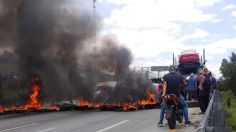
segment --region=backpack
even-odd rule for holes
[[[205,91],[209,91],[211,88],[212,82],[210,76],[206,76],[202,85],[202,86],[204,90]]]

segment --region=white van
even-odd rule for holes
[[[127,89],[125,88],[126,86],[124,84],[116,82],[117,81],[110,81],[106,82],[101,82],[96,85],[95,92],[94,101],[97,102],[105,104],[108,103],[115,102],[121,99],[122,99],[125,94]]]

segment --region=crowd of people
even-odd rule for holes
[[[157,125],[162,128],[164,119],[165,109],[164,105],[162,102],[162,97],[168,94],[175,94],[178,98],[182,107],[183,113],[183,115],[185,119],[185,126],[187,126],[191,125],[191,121],[189,120],[188,113],[188,107],[186,101],[198,100],[200,109],[202,111],[198,114],[203,114],[205,113],[208,106],[211,95],[216,87],[216,79],[212,74],[207,68],[203,68],[203,69],[200,73],[196,75],[192,73],[191,73],[189,78],[186,79],[178,73],[177,73],[175,68],[174,67],[170,67],[169,71],[171,72],[167,74],[163,77],[163,79],[162,80],[157,87],[158,101],[161,105],[160,106],[161,108],[160,113],[160,117],[159,121]]]

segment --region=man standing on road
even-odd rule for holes
[[[159,121],[157,125],[159,126],[157,127],[163,127],[163,123],[165,111],[164,106],[162,102],[162,97],[161,99],[163,92],[163,82],[161,81],[158,88],[158,101],[160,104],[160,117]]]
[[[176,68],[174,66],[170,66],[169,71],[171,72],[167,74],[163,77],[163,92],[162,96],[164,96],[170,94],[175,94],[178,98],[180,101],[181,105],[183,109],[183,113],[185,118],[185,125],[186,127],[191,125],[191,122],[189,120],[188,111],[188,107],[186,102],[181,94],[181,85],[185,83],[184,78],[184,77],[177,73],[176,72]]]
[[[191,72],[190,77],[188,80],[188,85],[187,89],[188,93],[188,99],[190,102],[193,98],[196,99],[196,94],[197,86],[197,82],[196,77],[195,79],[193,72],[192,74]]]

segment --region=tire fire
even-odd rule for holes
[[[34,78],[31,80],[32,86],[32,92],[30,96],[30,98],[27,102],[27,103],[24,108],[26,110],[39,110],[41,109],[43,105],[42,102],[40,102],[38,98],[39,96],[40,89],[40,85],[36,83],[38,82],[36,81],[40,81],[41,80],[37,77],[38,78]]]
[[[26,104],[27,105],[21,106],[16,106],[14,105],[7,107],[0,106],[0,113],[15,111],[22,111],[35,110],[37,111],[42,109],[43,105],[43,104],[39,99],[39,95],[41,87],[40,84],[40,78],[38,77],[34,77],[36,78],[32,78],[31,83],[31,94],[29,95],[29,99]],[[51,110],[56,110],[57,106],[54,104],[51,105],[46,109]]]
[[[84,109],[89,108],[97,109],[101,108],[105,108],[115,110],[115,109],[120,110],[126,111],[133,110],[137,110],[144,107],[145,106],[149,105],[153,105],[153,106],[159,103],[156,100],[156,95],[149,91],[147,91],[148,98],[146,99],[139,100],[132,103],[123,102],[123,103],[118,102],[116,103],[113,102],[113,103],[104,104],[95,102],[90,103],[90,102],[86,100],[82,97],[79,97],[78,100],[78,105],[79,107],[83,107]]]

